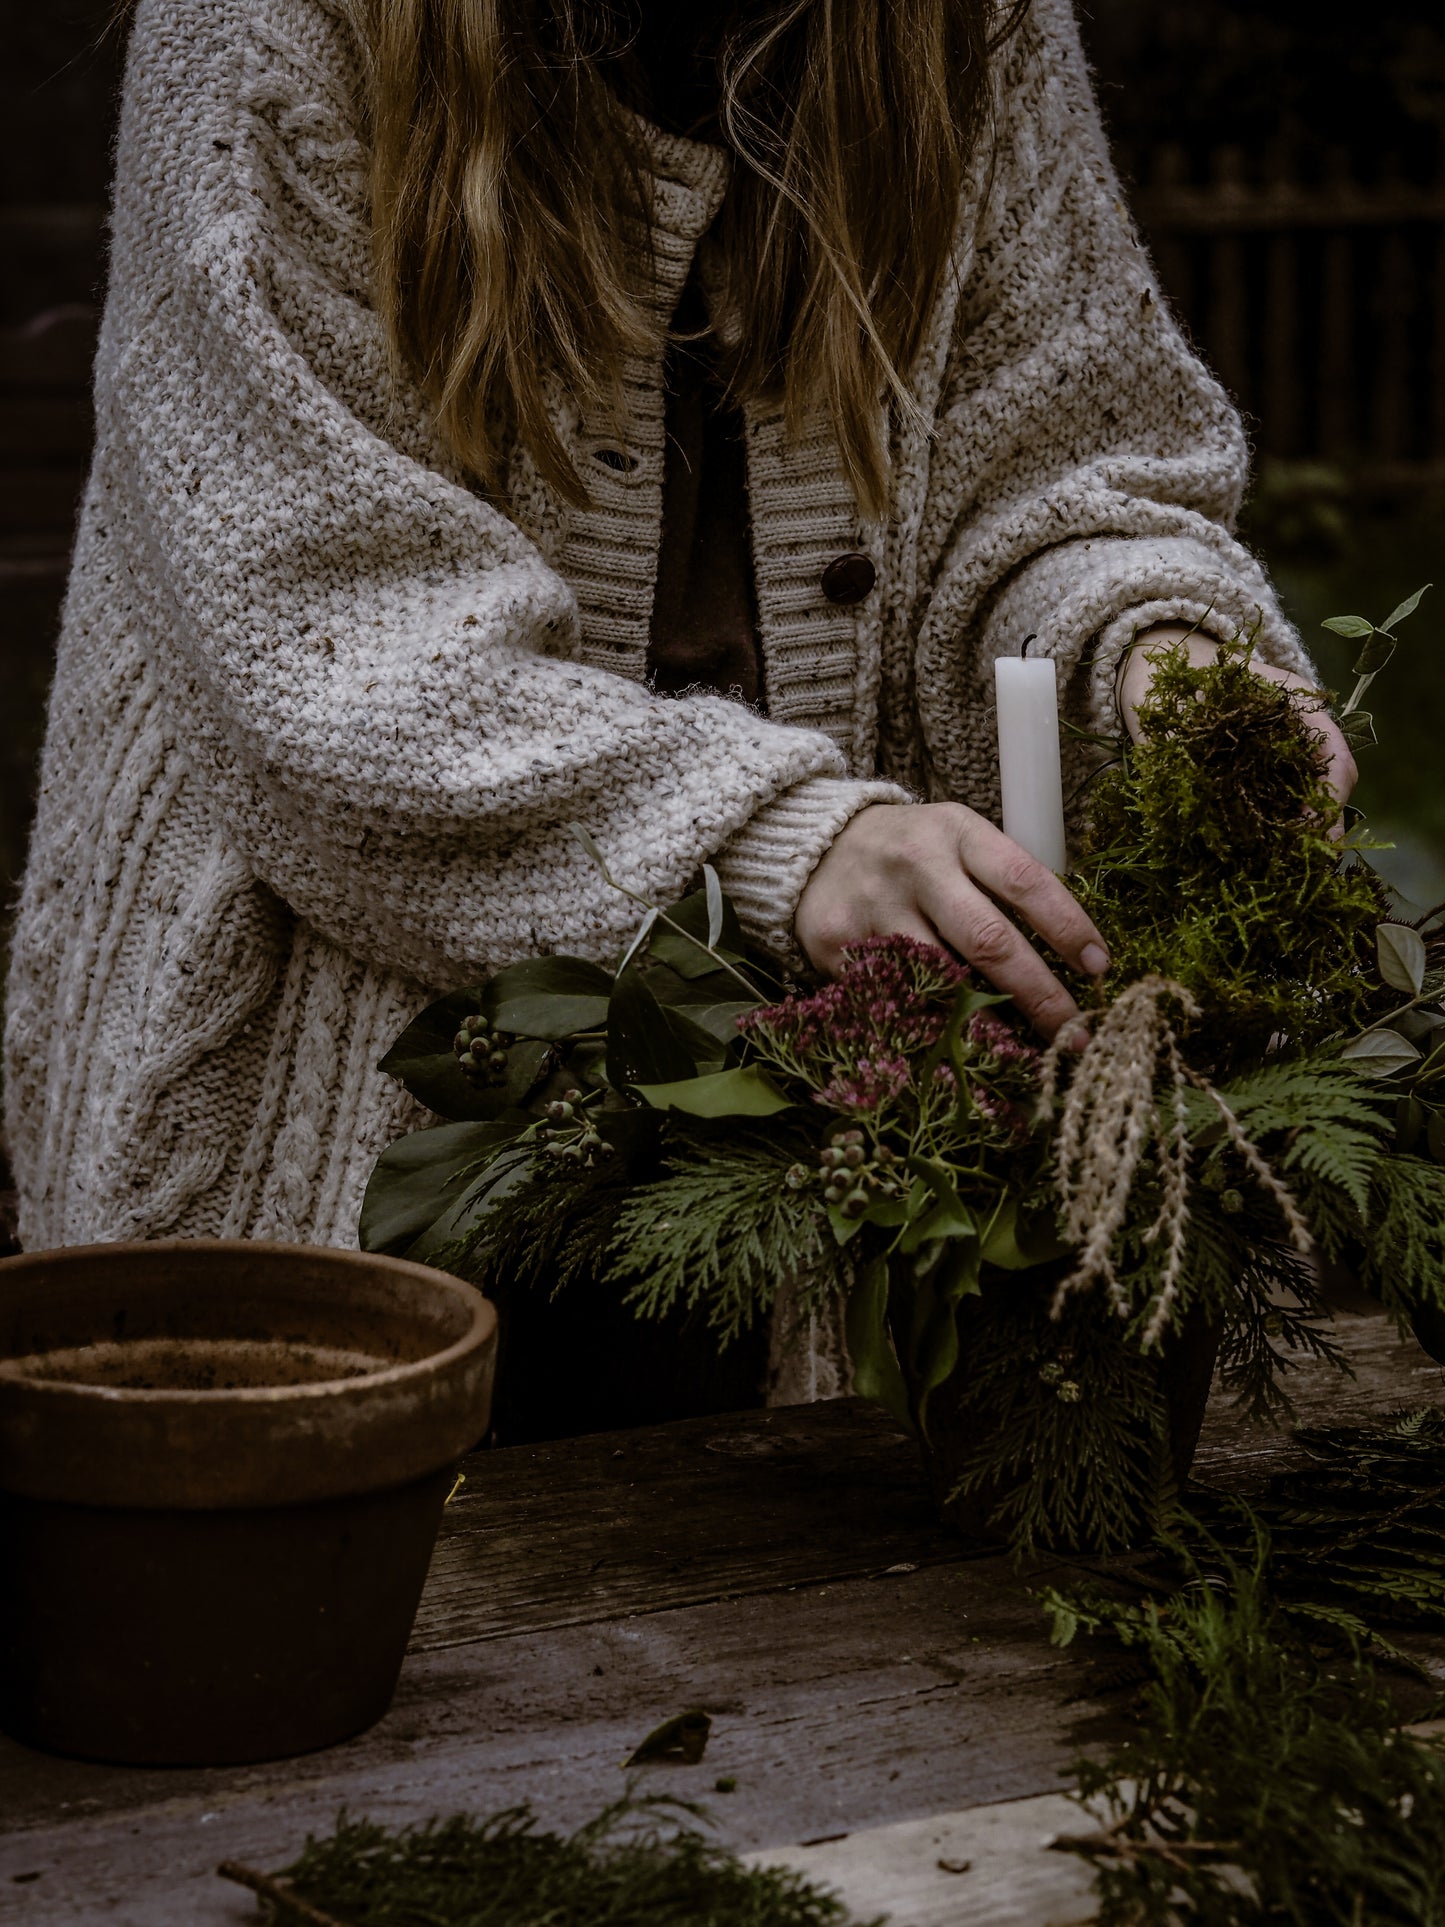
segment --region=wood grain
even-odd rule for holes
[[[1085,1698],[1083,1665],[1051,1649],[1029,1586],[1045,1575],[958,1543],[934,1524],[913,1445],[874,1408],[847,1401],[475,1455],[445,1525],[395,1705],[384,1722],[352,1744],[288,1763],[215,1772],[119,1770],[48,1759],[0,1740],[0,1919],[64,1926],[103,1919],[123,1927],[196,1927],[254,1919],[249,1902],[210,1871],[224,1857],[275,1870],[343,1807],[391,1821],[532,1801],[547,1824],[577,1824],[629,1784],[619,1762],[654,1724],[691,1705],[713,1713],[713,1737],[701,1766],[646,1768],[635,1784],[707,1801],[727,1842],[757,1850],[1055,1793],[1078,1745],[1115,1732],[1118,1712]],[[1358,1370],[1351,1381],[1309,1366],[1297,1376],[1302,1416],[1347,1422],[1440,1397],[1440,1373],[1382,1319],[1344,1315],[1340,1326]],[[1255,1480],[1280,1460],[1283,1442],[1213,1405],[1199,1468],[1214,1480]],[[1047,1918],[972,1911],[969,1920]],[[736,1792],[714,1793],[718,1775],[736,1778]],[[1047,1576],[1065,1581],[1077,1568],[1060,1563]]]

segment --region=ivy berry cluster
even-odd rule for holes
[[[548,1157],[559,1163],[580,1164],[591,1170],[599,1160],[611,1156],[613,1147],[600,1136],[592,1117],[585,1107],[585,1096],[578,1088],[568,1088],[561,1098],[550,1103],[546,1111],[547,1124],[543,1127],[541,1135]]]
[[[815,1171],[800,1163],[791,1166],[784,1179],[791,1189],[801,1189],[815,1177],[824,1187],[823,1200],[849,1219],[863,1216],[876,1196],[896,1197],[903,1188],[897,1168],[897,1156],[884,1144],[875,1145],[871,1159],[867,1153],[865,1133],[855,1127],[834,1132],[819,1157],[819,1165]]]
[[[495,1088],[504,1082],[509,1066],[509,1048],[514,1040],[510,1035],[495,1030],[483,1014],[473,1013],[464,1018],[453,1040],[453,1049],[460,1067],[468,1082],[479,1088]]]

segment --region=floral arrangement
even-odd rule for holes
[[[1261,1414],[1284,1417],[1292,1358],[1336,1355],[1317,1283],[1317,1254],[1349,1259],[1362,1282],[1445,1357],[1445,930],[1437,913],[1401,921],[1322,778],[1315,736],[1286,692],[1254,674],[1244,640],[1204,667],[1175,652],[1154,679],[1139,744],[1113,743],[1092,783],[1090,821],[1071,881],[1115,959],[1105,983],[1074,982],[1091,1035],[1082,1052],[1039,1045],[1006,1000],[946,952],[897,936],[855,945],[836,982],[789,988],[749,949],[713,873],[680,905],[646,912],[617,970],[561,956],[526,960],[431,1006],[383,1061],[444,1122],[398,1141],[380,1159],[363,1212],[363,1243],[447,1266],[479,1283],[612,1292],[645,1318],[684,1304],[701,1310],[723,1345],[784,1297],[795,1317],[843,1315],[856,1386],[918,1431],[942,1506],[964,1529],[1033,1543],[1108,1548],[1132,1542],[1165,1512],[1186,1472],[1216,1356],[1225,1384]],[[1379,627],[1341,617],[1364,641],[1358,686],[1343,710],[1357,742],[1369,731],[1358,701],[1418,595]]]

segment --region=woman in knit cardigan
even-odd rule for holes
[[[1087,970],[1108,964],[1067,890],[994,829],[991,662],[1035,637],[1075,717],[1111,730],[1149,675],[1148,640],[1257,634],[1259,660],[1298,680],[1310,670],[1260,568],[1230,533],[1246,477],[1245,443],[1225,396],[1184,345],[1119,201],[1067,0],[1037,0],[1006,20],[982,0],[805,0],[603,8],[576,0],[141,0],[132,29],[113,218],[111,283],[96,379],[98,438],[59,649],[36,827],[14,946],[7,1020],[7,1116],[27,1246],[183,1233],[352,1243],[370,1163],[413,1117],[377,1059],[428,996],[541,949],[613,957],[635,918],[570,835],[585,824],[630,887],[666,902],[712,859],[755,937],[830,970],[851,938],[892,929],[944,940],[1005,987],[1048,1033],[1074,1008],[1025,933]],[[1320,720],[1341,789],[1351,775],[1342,743]]]

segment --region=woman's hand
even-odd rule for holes
[[[951,948],[1015,1002],[1041,1033],[1050,1038],[1079,1011],[1075,1001],[1000,905],[1010,905],[1060,957],[1082,971],[1097,976],[1109,966],[1100,934],[1061,881],[981,815],[959,804],[873,804],[854,816],[832,843],[805,886],[795,918],[795,937],[816,968],[834,974],[841,966],[845,947],[873,935],[902,934]]]
[[[1127,657],[1119,686],[1119,708],[1132,739],[1137,740],[1140,733],[1137,711],[1145,697],[1161,654],[1183,642],[1193,665],[1215,660],[1219,645],[1180,625],[1160,625],[1141,636]],[[1325,708],[1301,706],[1305,722],[1318,734],[1327,763],[1325,778],[1342,804],[1347,801],[1358,777],[1355,760],[1337,723]],[[1298,674],[1255,660],[1250,666],[1261,677],[1318,697],[1319,691]]]

